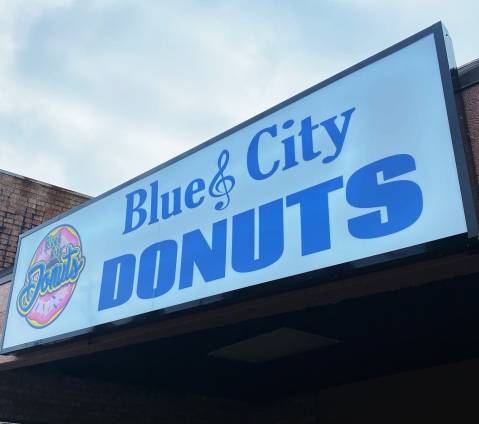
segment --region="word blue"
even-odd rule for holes
[[[160,194],[159,185],[159,181],[155,180],[150,185],[149,191],[150,195],[150,203],[147,207],[145,204],[148,198],[148,191],[143,187],[126,194],[126,207],[125,222],[123,234],[126,234],[140,228],[147,220],[149,215],[148,225],[156,223],[161,219],[166,220],[173,216],[182,213],[182,206],[191,209],[196,208],[202,204],[205,198],[206,184],[205,180],[201,178],[195,178],[187,186],[182,196],[182,187],[177,187],[170,191]],[[217,161],[218,170],[209,184],[207,192],[211,197],[217,199],[215,206],[215,210],[222,210],[229,206],[230,200],[230,193],[233,189],[235,185],[235,177],[228,175],[224,175],[229,161],[229,152],[225,149],[220,154]]]

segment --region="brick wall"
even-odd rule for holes
[[[0,171],[0,271],[13,267],[18,239],[20,234],[72,208],[86,201],[89,197],[58,187],[27,178]]]
[[[470,139],[476,173],[479,171],[479,83],[463,91],[464,105],[466,120],[467,131]]]
[[[415,371],[402,373],[334,387],[312,394],[296,396],[262,402],[253,402],[198,396],[185,393],[181,394],[163,393],[129,385],[121,385],[100,381],[69,377],[27,368],[2,373],[0,381],[0,421],[7,420],[24,424],[114,424],[128,423],[143,424],[153,423],[198,424],[215,423],[242,424],[303,424],[326,423],[345,424],[358,422],[377,423],[426,423],[433,422],[464,423],[477,421],[476,393],[474,389],[479,375],[479,360],[471,360]]]
[[[19,370],[3,372],[0,379],[0,422],[6,420],[23,424],[86,424],[99,423],[104,424],[133,423],[137,424],[160,423],[228,423],[233,424],[246,422],[239,419],[240,412],[249,408],[237,401],[202,397],[198,396],[161,393],[129,385],[122,385],[99,381],[76,378],[26,368]]]

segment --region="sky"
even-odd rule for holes
[[[446,25],[453,41],[457,65],[462,65],[479,57],[479,1],[385,0],[289,0],[157,1],[141,0],[0,0],[0,169],[29,177],[93,196],[98,195],[229,129],[243,121],[440,20]]]

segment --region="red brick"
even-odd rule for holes
[[[80,204],[89,199],[89,197],[58,187],[46,184],[24,177],[16,176],[0,172],[0,270],[9,268],[13,266],[18,238],[20,234]]]

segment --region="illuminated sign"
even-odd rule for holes
[[[19,243],[3,345],[5,352],[77,335],[103,324],[157,311],[191,306],[209,300],[235,296],[238,290],[248,293],[249,287],[261,285],[269,290],[282,290],[293,275],[296,288],[308,283],[327,281],[327,271],[341,272],[342,266],[362,266],[436,249],[454,241],[462,249],[476,231],[443,27],[438,24],[294,97],[177,158],[23,235]]]

